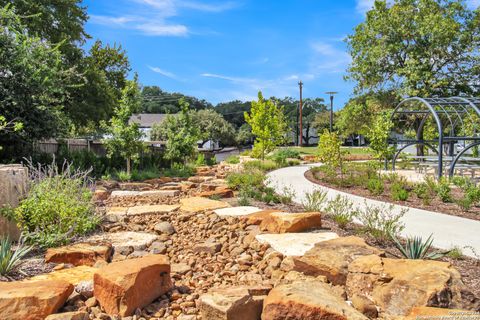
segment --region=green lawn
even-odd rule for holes
[[[367,154],[371,154],[370,148],[366,147],[342,147],[343,150],[347,150],[351,154],[357,154],[362,155]],[[312,155],[317,154],[318,150],[318,146],[313,146],[311,147],[288,147],[291,149],[295,150],[299,150],[301,154],[307,154]]]

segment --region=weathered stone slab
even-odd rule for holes
[[[260,243],[267,243],[275,250],[286,256],[303,256],[306,252],[314,247],[318,243],[337,238],[339,237],[336,233],[328,232],[320,232],[316,233],[296,233],[274,234],[260,234],[255,237]]]
[[[228,203],[224,202],[201,197],[192,197],[186,198],[180,200],[181,205],[180,210],[190,212],[199,212],[207,210],[212,210],[229,207],[230,206]]]
[[[46,253],[45,258],[45,262],[62,263],[71,264],[75,266],[85,265],[92,266],[99,260],[109,262],[112,254],[112,248],[110,244],[98,244],[98,245],[87,243],[76,243],[76,244],[55,248],[49,248]]]
[[[126,231],[124,232],[106,233],[92,236],[86,240],[89,242],[110,243],[115,250],[121,251],[127,249],[131,247],[135,250],[143,250],[150,245],[153,241],[157,240],[157,235],[147,233]]]
[[[290,284],[281,284],[271,290],[264,302],[262,320],[302,320],[306,319],[313,320],[333,319],[342,320],[367,320],[368,318],[347,304],[340,296],[335,293],[329,285],[319,281],[298,281]]]
[[[318,212],[287,213],[284,212],[272,212],[265,217],[260,224],[260,230],[269,232],[270,233],[289,233],[302,232],[314,229],[318,229],[321,228],[321,214]]]
[[[119,183],[119,188],[122,190],[129,190],[138,191],[142,190],[151,189],[152,187],[152,185],[148,183],[136,182],[126,182],[122,183]]]
[[[263,211],[260,208],[251,206],[241,206],[239,207],[233,207],[214,210],[214,213],[218,215],[219,216],[241,216],[246,216],[254,213]]]
[[[167,257],[162,255],[149,255],[144,257],[117,262],[112,263],[101,268],[94,276],[94,294],[96,298],[107,313],[112,315],[129,316],[133,314],[137,308],[141,308],[146,306],[165,293],[171,288],[172,284],[170,276],[170,265]]]
[[[98,269],[93,267],[87,266],[77,266],[77,267],[59,270],[44,274],[38,275],[30,278],[25,282],[48,281],[64,281],[69,283],[75,286],[81,282],[86,281],[92,281],[94,273],[98,271]]]
[[[204,191],[197,194],[197,196],[202,197],[208,198],[211,197],[228,198],[232,198],[234,195],[234,191],[228,188],[217,188],[217,189],[209,191]]]
[[[368,245],[362,238],[352,236],[348,237],[342,237],[318,243],[310,250],[300,257],[294,257],[294,270],[301,272],[307,275],[316,276],[326,276],[329,281],[335,285],[345,285],[348,272],[348,265],[357,258],[362,256],[375,254],[378,255],[384,255],[384,252]]]
[[[2,320],[33,320],[44,319],[49,315],[56,312],[59,308],[63,306],[65,302],[74,289],[73,285],[65,281],[51,280],[46,281],[26,282],[0,282],[0,314]]]
[[[170,213],[176,210],[181,206],[179,205],[147,205],[143,206],[137,206],[128,208],[127,213],[128,216],[141,215],[153,214],[164,213]]]
[[[202,319],[217,320],[255,320],[260,319],[263,305],[263,301],[271,288],[267,287],[250,287],[240,286],[242,287],[237,287],[217,289],[210,290],[207,294],[203,294],[199,299],[199,308]]]
[[[478,311],[461,310],[457,309],[452,309],[429,307],[415,307],[409,315],[402,319],[408,320],[431,319],[459,319],[472,320],[480,318],[480,315]]]
[[[116,190],[111,193],[111,198],[133,197],[138,197],[159,198],[164,198],[177,196],[181,193],[177,190],[163,190],[141,191],[130,191]]]

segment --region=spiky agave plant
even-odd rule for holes
[[[21,236],[16,249],[12,249],[12,241],[7,237],[4,238],[0,239],[0,275],[5,276],[9,274],[19,266],[22,262],[22,258],[32,250],[32,246],[25,246],[25,245]]]
[[[441,258],[447,254],[442,252],[429,252],[433,242],[433,238],[431,234],[424,243],[422,237],[407,237],[405,246],[403,246],[395,235],[392,235],[392,239],[393,239],[396,246],[402,254],[404,258],[409,259],[429,259],[433,260]]]

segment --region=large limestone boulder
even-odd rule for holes
[[[317,212],[295,213],[271,212],[260,224],[260,228],[262,231],[266,231],[270,233],[289,233],[302,232],[314,229],[318,229],[321,228],[321,214]]]
[[[249,214],[244,219],[248,225],[260,225],[265,219],[269,218],[271,213],[278,212],[282,212],[279,210],[272,209],[268,210],[263,210]]]
[[[480,309],[480,302],[465,287],[457,270],[448,263],[439,261],[423,260],[393,259],[379,257],[378,255],[371,255],[358,258],[349,264],[346,286],[348,296],[363,296],[368,298],[379,308],[380,312],[392,316],[407,316],[414,307],[427,306],[476,310]]]
[[[212,200],[207,198],[199,197],[192,197],[186,198],[180,200],[181,205],[180,210],[190,212],[199,212],[208,210],[212,210],[229,207],[230,205],[227,203],[222,201]]]
[[[276,251],[281,253],[285,256],[302,256],[314,247],[317,243],[334,239],[339,237],[335,232],[313,232],[311,233],[294,233],[272,234],[256,234],[255,239],[261,243],[268,243],[271,248]]]
[[[112,254],[112,246],[109,244],[96,244],[98,245],[87,243],[77,243],[72,245],[56,248],[51,248],[47,250],[45,257],[45,262],[62,263],[71,264],[75,266],[85,265],[89,266],[93,266],[97,261],[101,260],[106,262],[110,261]]]
[[[319,281],[299,281],[289,284],[282,284],[272,289],[267,297],[264,301],[262,320],[302,320],[306,319],[313,320],[321,320],[325,319],[340,320],[364,320],[368,319],[358,311],[348,305],[329,285]]]
[[[311,276],[325,276],[333,285],[345,285],[348,272],[348,265],[354,260],[359,257],[367,255],[384,255],[384,252],[366,244],[362,238],[352,236],[348,237],[342,237],[335,239],[317,243],[312,249],[308,251],[305,255],[293,258],[294,264],[294,270],[298,271]]]
[[[49,281],[23,282],[0,282],[0,314],[2,320],[35,320],[44,319],[49,315],[56,312],[59,308],[63,306],[65,302],[74,289],[73,285],[65,281],[51,280]]]
[[[199,297],[199,308],[202,319],[207,320],[260,320],[263,306],[263,301],[271,288],[269,287],[248,287],[243,286],[239,287],[218,289],[214,289]]]
[[[111,315],[130,316],[134,313],[137,308],[141,308],[146,306],[165,293],[171,288],[172,284],[170,276],[170,265],[167,257],[163,255],[149,255],[144,257],[117,262],[112,263],[101,268],[94,276],[94,295],[106,312]]]
[[[90,242],[110,243],[116,252],[122,252],[134,250],[143,250],[150,246],[157,239],[156,235],[144,232],[121,231],[121,232],[106,233],[94,235],[88,238],[87,241]]]

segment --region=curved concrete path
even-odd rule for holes
[[[403,236],[420,236],[425,239],[433,233],[434,241],[433,245],[438,248],[448,250],[456,246],[461,248],[464,254],[472,257],[476,257],[474,252],[470,249],[464,247],[472,247],[480,256],[480,221],[477,221],[445,214],[397,205],[394,205],[394,212],[399,213],[403,208],[408,210],[402,219],[405,227],[402,233]],[[285,187],[290,188],[295,192],[294,201],[301,204],[304,199],[306,194],[318,189],[324,190],[328,192],[327,197],[332,200],[336,195],[348,196],[356,207],[364,207],[365,203],[370,206],[384,206],[385,202],[370,199],[342,192],[315,184],[309,181],[304,177],[304,173],[312,167],[321,164],[311,164],[292,167],[288,167],[273,171],[267,174],[269,186],[274,187],[277,192],[281,193]]]

